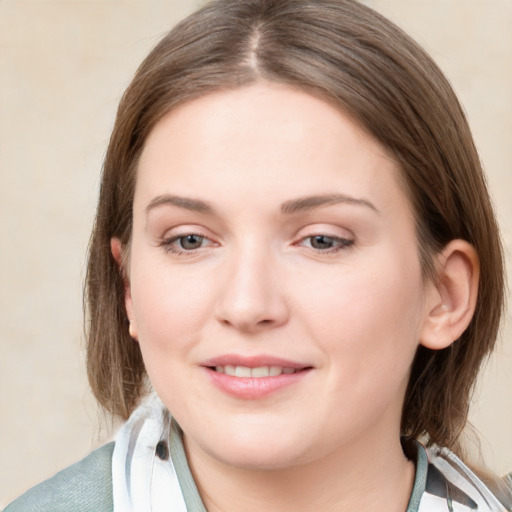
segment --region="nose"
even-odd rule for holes
[[[256,333],[284,325],[288,321],[289,311],[285,297],[283,284],[277,264],[272,255],[265,251],[247,249],[243,254],[235,255],[226,262],[226,271],[223,276],[225,278],[216,306],[216,318],[222,324],[246,333]]]

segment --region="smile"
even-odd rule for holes
[[[245,357],[237,355],[225,355],[203,362],[201,366],[216,389],[236,399],[247,400],[259,400],[291,386],[296,386],[314,370],[313,366],[301,362],[264,355],[249,357]]]
[[[285,374],[293,374],[297,372],[297,370],[291,367],[271,366],[264,366],[254,367],[227,365],[224,366],[220,365],[215,366],[215,371],[218,373],[241,378],[255,378],[276,377]]]

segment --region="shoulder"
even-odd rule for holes
[[[111,468],[114,443],[111,442],[94,451],[82,460],[65,469],[49,479],[32,488],[9,505],[3,512],[67,512],[71,510],[75,512],[111,512],[113,508],[112,497],[112,483]]]

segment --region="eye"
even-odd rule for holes
[[[194,250],[200,248],[203,244],[205,238],[202,236],[194,234],[184,236],[180,237],[175,240],[180,247],[185,250]]]
[[[193,252],[204,247],[211,246],[215,244],[206,237],[198,234],[191,233],[184,235],[176,236],[165,240],[161,243],[168,252],[180,254],[184,253]]]
[[[301,240],[300,245],[311,248],[317,251],[326,252],[334,252],[353,245],[354,240],[331,236],[323,234],[308,236]]]

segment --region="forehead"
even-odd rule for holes
[[[139,164],[136,200],[159,193],[190,194],[190,190],[200,193],[207,190],[226,195],[230,190],[239,197],[244,194],[249,199],[257,195],[261,201],[280,190],[283,201],[290,196],[301,196],[305,192],[323,194],[331,192],[333,187],[341,188],[337,192],[378,194],[391,193],[397,197],[403,195],[398,166],[382,146],[346,114],[325,100],[296,88],[279,84],[260,83],[239,89],[215,92],[182,104],[165,116],[154,128],[147,139]]]

